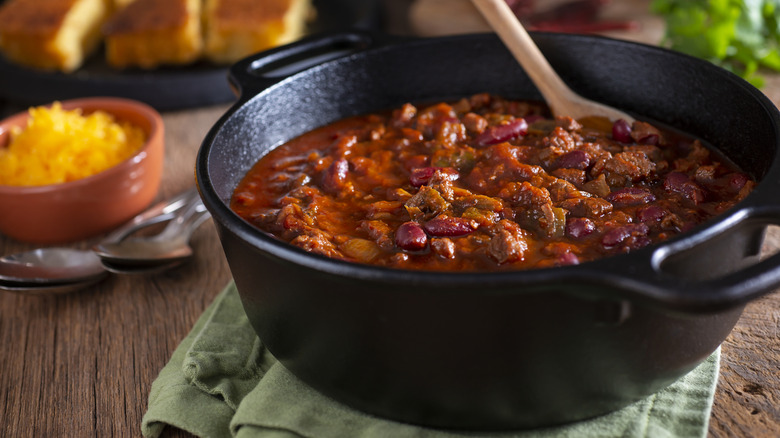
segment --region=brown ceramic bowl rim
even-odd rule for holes
[[[79,108],[86,111],[92,112],[100,110],[110,114],[120,120],[125,119],[116,113],[120,111],[127,111],[137,113],[150,122],[150,128],[147,132],[145,128],[146,138],[144,145],[132,155],[119,163],[92,175],[68,182],[31,186],[17,186],[0,184],[0,194],[39,194],[65,190],[74,190],[116,173],[126,172],[128,167],[132,166],[137,159],[146,155],[154,140],[160,134],[162,127],[162,117],[153,107],[139,101],[124,98],[108,97],[89,97],[59,101],[64,109],[71,110]],[[29,110],[25,110],[0,120],[0,134],[4,133],[7,129],[6,125],[16,126],[16,123],[10,124],[10,122],[19,119],[22,123],[29,119]],[[39,106],[50,108],[55,102]]]

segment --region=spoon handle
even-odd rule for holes
[[[504,0],[471,0],[485,18],[529,76],[539,90],[554,114],[560,116],[570,116],[576,119],[588,116],[603,116],[613,120],[622,118],[630,123],[634,120],[631,116],[609,107],[583,98],[569,88],[554,70],[510,8]]]
[[[169,200],[160,202],[149,208],[106,236],[100,243],[117,243],[123,240],[127,236],[140,229],[154,224],[173,219],[176,212],[180,210],[190,203],[195,199],[199,199],[199,195],[196,188],[193,187],[178,194]]]
[[[197,197],[189,200],[185,207],[177,212],[172,220],[160,234],[154,237],[155,240],[173,242],[187,242],[192,234],[204,221],[211,216],[200,198]]]

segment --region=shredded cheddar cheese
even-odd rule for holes
[[[116,165],[133,155],[146,142],[146,135],[141,129],[128,123],[116,121],[112,115],[102,111],[97,111],[85,116],[80,109],[64,110],[59,102],[55,102],[50,108],[42,107],[29,108],[30,118],[25,128],[15,127],[10,130],[10,141],[5,148],[0,144],[0,185],[35,186],[69,182],[93,175]]]

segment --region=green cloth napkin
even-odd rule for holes
[[[719,349],[694,370],[664,390],[619,411],[579,423],[546,429],[506,433],[457,433],[426,428],[389,421],[353,410],[316,392],[287,371],[265,348],[250,326],[242,307],[235,285],[231,283],[219,294],[178,347],[151,387],[148,409],[142,421],[142,432],[145,437],[158,437],[167,424],[201,437],[274,438],[353,438],[396,437],[431,438],[479,437],[492,438],[583,437],[706,437],[710,412],[719,369]]]

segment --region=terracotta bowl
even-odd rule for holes
[[[110,113],[118,120],[130,122],[144,130],[147,135],[147,142],[135,155],[117,165],[94,175],[71,182],[41,186],[14,186],[0,185],[0,232],[15,239],[26,242],[46,244],[72,242],[101,234],[125,222],[146,208],[155,197],[161,180],[164,151],[164,128],[160,114],[148,105],[132,100],[116,98],[85,98],[61,102],[63,109],[81,108],[85,114],[100,110]],[[25,126],[30,115],[26,111],[10,117],[0,122],[0,147],[4,147],[9,141],[9,129],[14,126]]]

